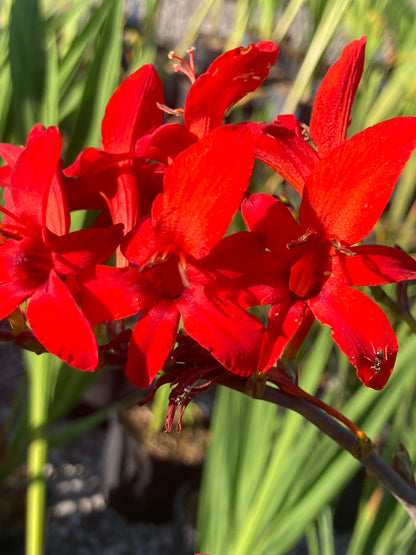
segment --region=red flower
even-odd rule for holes
[[[416,143],[416,118],[404,117],[383,122],[355,135],[334,148],[318,163],[305,183],[299,214],[299,225],[281,202],[268,195],[260,193],[244,201],[242,211],[249,228],[262,234],[270,251],[265,253],[262,270],[258,265],[257,271],[264,279],[250,289],[262,304],[271,303],[268,326],[262,348],[259,370],[264,370],[273,365],[291,339],[298,332],[302,334],[308,329],[314,317],[331,327],[334,339],[356,368],[360,379],[368,386],[379,389],[384,386],[393,368],[397,351],[397,340],[384,312],[371,299],[350,285],[376,285],[416,278],[416,262],[399,249],[374,245],[353,246],[369,233],[385,208],[401,171]]]
[[[15,159],[8,157],[11,175],[5,188],[5,199],[6,203],[1,230],[4,240],[0,247],[0,319],[9,316],[22,302],[27,301],[26,315],[34,335],[51,352],[72,365],[85,370],[91,370],[98,365],[98,350],[92,327],[78,306],[73,294],[78,286],[76,281],[78,274],[91,269],[99,262],[109,257],[120,242],[123,234],[121,225],[100,229],[83,230],[69,233],[69,212],[62,190],[62,173],[59,167],[60,162],[61,138],[57,128],[51,127],[45,130],[38,124],[32,131],[26,147],[18,152]],[[15,151],[9,146],[1,145],[1,153]]]
[[[71,204],[71,209],[84,208],[109,208],[113,224],[123,223],[126,232],[132,229],[142,215],[146,214],[149,204],[147,197],[150,196],[152,201],[161,188],[161,182],[154,166],[149,166],[146,161],[140,160],[135,152],[135,145],[138,139],[152,132],[163,123],[164,113],[158,106],[164,100],[162,84],[157,72],[151,64],[146,64],[123,81],[110,98],[102,122],[102,149],[90,147],[83,150],[74,163],[64,171],[66,176],[79,178],[69,182],[67,189]],[[118,266],[126,265],[125,259],[118,253]]]
[[[257,139],[255,155],[280,173],[298,192],[302,193],[305,182],[317,163],[333,149],[341,144],[346,138],[347,130],[350,123],[350,112],[362,73],[364,64],[366,36],[352,42],[345,47],[340,57],[331,67],[325,76],[318,90],[314,103],[309,130],[306,126],[302,126],[294,115],[279,116],[272,124],[262,124],[250,123],[250,128]],[[317,150],[307,141],[311,139]]]
[[[183,113],[185,126],[178,124],[168,124],[156,129],[154,133],[138,141],[136,148],[139,155],[169,164],[182,150],[208,134],[215,128],[221,125],[228,110],[237,102],[260,86],[276,61],[279,50],[275,43],[268,41],[260,41],[256,45],[252,43],[247,47],[240,47],[227,51],[217,58],[204,73],[196,78],[193,57],[193,50],[189,51],[190,59],[190,64],[172,54],[171,57],[179,59],[183,65],[177,64],[176,69],[186,74],[192,83],[187,95],[184,108],[172,112]]]
[[[252,147],[249,136],[229,125],[216,130],[178,156],[165,175],[164,192],[157,197],[153,205],[151,216],[144,219],[127,237],[123,251],[128,260],[139,267],[141,272],[137,277],[135,298],[139,298],[141,315],[134,329],[130,344],[126,373],[137,386],[146,387],[161,368],[173,344],[180,317],[187,332],[214,355],[225,367],[241,374],[249,374],[258,356],[257,350],[263,330],[259,321],[236,304],[216,293],[216,280],[225,281],[231,273],[241,275],[241,249],[250,243],[246,233],[221,240],[226,231],[247,187],[253,164]],[[250,258],[249,247],[246,258]]]
[[[109,209],[112,223],[123,223],[126,232],[133,228],[139,218],[148,214],[154,198],[162,189],[162,175],[177,155],[221,123],[228,108],[262,83],[276,59],[278,50],[274,43],[263,41],[245,48],[241,47],[225,53],[212,63],[208,71],[196,79],[191,52],[191,64],[186,72],[193,83],[187,97],[185,108],[185,126],[180,124],[162,124],[164,116],[162,84],[153,66],[147,64],[123,81],[108,103],[102,125],[102,149],[86,148],[73,164],[64,171],[67,176],[78,178],[68,183],[67,191],[71,209],[92,208]],[[119,251],[116,265],[121,266],[128,264]],[[157,160],[160,164],[148,163]]]

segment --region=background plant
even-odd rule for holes
[[[200,548],[215,553],[285,552],[304,534],[310,554],[335,552],[332,519],[335,501],[358,468],[357,463],[298,416],[224,390],[218,395],[213,423],[212,436],[200,504]],[[68,164],[84,146],[99,143],[101,118],[108,99],[121,78],[145,62],[154,61],[163,72],[168,66],[164,56],[158,54],[161,40],[158,26],[165,3],[155,0],[145,2],[139,29],[126,26],[124,3],[115,0],[63,2],[5,0],[0,7],[0,133],[1,141],[23,143],[33,123],[58,124],[67,139],[65,155]],[[225,33],[220,30],[226,4],[221,0],[193,1],[187,28],[176,44],[165,44],[162,54],[172,47],[181,55],[197,40],[208,16],[212,22],[209,40],[216,39],[224,50],[256,38],[275,40],[297,69],[290,84],[285,76],[275,84],[284,97],[283,112],[310,106],[320,76],[345,43],[366,33],[368,40],[365,72],[353,108],[351,133],[397,114],[416,114],[416,26],[415,9],[411,1],[289,0],[235,0],[232,23]],[[376,442],[379,437],[382,452],[388,459],[401,440],[415,458],[412,442],[416,415],[414,404],[416,373],[411,364],[416,354],[413,334],[390,302],[390,316],[398,333],[401,349],[393,378],[382,392],[367,391],[351,380],[346,358],[330,346],[327,332],[313,332],[298,361],[302,388],[323,398],[361,426]],[[348,553],[409,553],[416,540],[414,531],[404,511],[386,495],[382,494],[376,482],[367,476]],[[411,252],[415,250],[415,190],[416,156],[408,163],[389,206],[375,230],[376,242],[398,244]],[[48,403],[35,425],[41,427],[63,418],[95,376],[64,368],[55,370],[48,382],[49,395],[38,395],[37,403]],[[28,440],[26,400],[23,396],[5,426],[6,448],[0,468],[3,477],[22,460]],[[63,437],[72,437],[106,416],[106,412],[67,427]],[[272,192],[279,190],[280,182],[265,170],[260,168],[256,178]],[[256,101],[258,119],[276,116],[276,103],[267,106],[267,98]],[[31,388],[42,387],[33,371],[28,367]],[[384,287],[384,292],[396,299],[395,287]],[[408,292],[411,304],[415,293],[411,287]],[[125,68],[120,64],[124,47]]]

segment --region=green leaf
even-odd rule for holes
[[[46,61],[45,60],[45,48],[44,23],[41,16],[37,0],[15,0],[12,5],[11,11],[9,37],[9,54],[13,92],[12,96],[14,129],[20,142],[24,143],[27,135],[33,125],[39,120],[39,110],[44,90]]]
[[[282,113],[292,113],[300,101],[304,96],[310,86],[313,74],[322,55],[327,47],[337,28],[343,15],[351,0],[336,0],[332,2],[327,2],[320,21],[298,73],[297,77],[292,85],[282,110]]]
[[[73,161],[81,149],[87,146],[98,146],[100,137],[100,125],[106,105],[120,78],[122,42],[121,35],[123,20],[123,1],[104,0],[102,6],[107,8],[107,14],[102,27],[94,56],[90,66],[76,120],[71,136],[67,151],[67,161]]]

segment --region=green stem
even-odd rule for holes
[[[396,302],[383,291],[380,286],[371,286],[370,289],[374,299],[383,304],[388,308],[401,319],[405,321],[413,333],[416,333],[416,322],[410,313],[406,311]]]
[[[25,358],[29,382],[28,422],[30,441],[28,449],[27,462],[28,481],[26,515],[26,555],[43,555],[44,549],[45,512],[46,498],[46,486],[45,465],[47,460],[48,440],[45,431],[45,427],[47,423],[51,381],[51,367],[49,354],[39,355],[26,351]]]
[[[348,451],[366,467],[369,471],[377,477],[380,482],[403,506],[416,526],[416,488],[410,484],[394,469],[383,460],[374,450],[374,446],[368,438],[364,441],[349,429],[343,426],[330,415],[306,399],[294,396],[270,386],[266,386],[262,395],[261,399],[292,410],[300,414],[315,425],[324,433],[335,441],[344,449]],[[246,381],[238,376],[233,376],[220,382],[224,385],[240,392],[247,394]]]

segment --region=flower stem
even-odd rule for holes
[[[375,450],[373,443],[368,439],[364,441],[349,429],[340,424],[335,418],[308,400],[284,392],[274,387],[266,386],[262,395],[261,399],[296,411],[318,427],[324,433],[335,441],[343,448],[348,451],[376,476],[380,482],[404,507],[416,526],[416,488],[410,484],[383,459]],[[246,380],[237,376],[234,376],[220,382],[224,385],[247,394]]]
[[[25,350],[25,359],[29,382],[28,419],[28,423],[30,440],[27,457],[28,486],[27,490],[26,523],[26,555],[42,555],[44,551],[46,488],[45,466],[47,459],[48,441],[45,429],[48,417],[48,413],[52,375],[51,370],[53,370],[50,360],[51,356],[46,354],[41,356]]]
[[[416,334],[416,321],[409,312],[402,308],[398,302],[396,302],[383,291],[379,285],[370,287],[373,297],[379,302],[385,306],[400,318],[406,322],[412,332]]]

